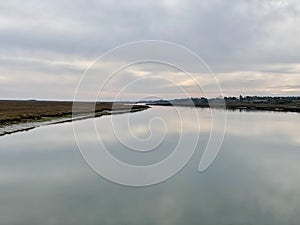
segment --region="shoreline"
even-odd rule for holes
[[[38,127],[75,121],[104,116],[105,115],[119,114],[136,112],[145,110],[153,106],[169,106],[188,107],[211,108],[228,110],[253,111],[262,111],[289,112],[300,113],[300,107],[288,105],[280,105],[244,103],[238,104],[226,103],[226,107],[217,104],[213,104],[210,106],[206,103],[189,104],[165,102],[150,102],[141,105],[130,102],[99,102],[95,103],[89,102],[75,102],[76,108],[76,112],[73,111],[73,102],[69,101],[36,101],[30,100],[26,101],[16,100],[0,100],[0,136],[8,135],[18,132],[27,131]]]
[[[129,113],[142,111],[151,107],[144,105],[128,104],[124,103],[102,102],[93,103],[87,102],[76,102],[76,112],[73,112],[73,102],[59,101],[22,101],[4,100],[0,100],[0,136],[12,134],[17,132],[28,131],[38,127],[75,121],[87,119],[107,115]]]

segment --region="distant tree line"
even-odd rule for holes
[[[283,97],[261,96],[244,96],[240,95],[239,97],[224,97],[213,98],[209,99],[205,97],[198,97],[186,98],[167,100],[163,99],[157,100],[151,100],[141,101],[141,103],[148,103],[162,105],[188,105],[192,104],[197,105],[207,105],[210,103],[220,103],[225,102],[226,105],[249,105],[253,104],[258,105],[262,104],[265,105],[289,105],[300,106],[300,97],[293,96],[287,97]]]

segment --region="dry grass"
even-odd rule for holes
[[[73,102],[69,101],[30,101],[0,100],[0,125],[5,125],[13,123],[17,123],[29,121],[40,120],[46,117],[58,117],[71,116],[72,114]],[[148,106],[138,105],[128,105],[121,103],[104,102],[92,103],[82,102],[80,103],[76,103],[77,107],[77,113],[89,112],[93,109],[98,112],[105,110],[111,110],[113,107],[113,110],[139,110],[146,109]]]

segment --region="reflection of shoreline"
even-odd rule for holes
[[[23,131],[27,131],[42,126],[69,122],[103,116],[106,115],[119,114],[142,111],[148,109],[150,106],[142,105],[138,105],[119,103],[111,103],[107,102],[103,103],[96,103],[98,104],[84,102],[80,103],[76,106],[76,114],[72,110],[72,102],[66,102],[24,101],[0,101],[0,107],[1,111],[0,116],[0,136],[2,136]],[[91,109],[95,109],[95,112],[90,113]]]
[[[189,104],[179,103],[168,102],[165,102],[161,103],[147,103],[147,105],[154,106],[176,106],[189,107],[210,108],[225,108],[228,110],[252,111],[266,111],[287,112],[296,112],[300,113],[300,107],[296,106],[286,105],[273,105],[253,104],[230,104],[226,103],[226,107],[221,105],[217,105],[211,104],[213,105],[205,104],[197,104],[199,103],[192,104],[194,103]]]

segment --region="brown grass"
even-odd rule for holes
[[[73,102],[69,101],[30,101],[8,100],[0,100],[0,125],[7,125],[13,123],[17,123],[29,121],[39,120],[45,117],[58,117],[71,116],[72,112]],[[99,112],[105,110],[140,110],[148,108],[147,106],[139,105],[129,105],[121,103],[103,102],[93,103],[83,102],[77,103],[77,113],[91,112],[91,109],[95,109],[95,112]]]

